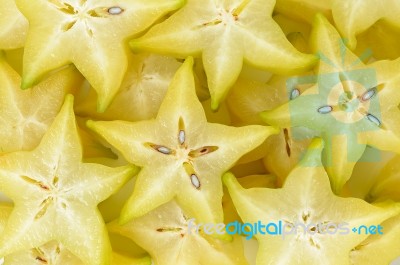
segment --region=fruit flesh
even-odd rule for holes
[[[195,94],[193,74],[193,59],[188,58],[178,71],[171,84],[155,120],[140,121],[135,123],[121,122],[89,122],[88,126],[104,138],[119,150],[128,161],[142,167],[137,180],[133,194],[130,198],[122,211],[121,222],[125,223],[135,217],[139,217],[176,197],[178,202],[184,210],[202,222],[221,222],[223,218],[220,202],[222,197],[221,174],[229,168],[242,155],[259,145],[270,135],[276,133],[276,128],[253,125],[237,128],[207,122],[204,111]],[[166,133],[159,134],[160,130]]]

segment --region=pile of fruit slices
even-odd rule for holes
[[[145,265],[212,265],[271,264],[378,265],[391,264],[400,254],[400,75],[400,23],[398,17],[400,5],[396,0],[380,1],[247,0],[4,0],[0,7],[0,211],[0,265]],[[283,236],[278,233],[255,233],[253,224],[281,223],[293,228]],[[249,224],[245,230],[235,231],[212,229],[230,224]],[[345,223],[349,233],[341,233],[331,228]]]

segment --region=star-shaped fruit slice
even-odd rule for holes
[[[123,154],[129,162],[142,167],[137,179],[133,194],[127,202],[122,212],[120,222],[125,223],[135,217],[141,216],[171,200],[175,197],[178,202],[185,212],[195,217],[201,222],[222,222],[223,218],[221,202],[222,194],[221,175],[227,170],[244,154],[250,151],[262,143],[268,136],[277,132],[276,128],[257,125],[236,128],[218,124],[208,123],[202,106],[196,95],[193,73],[193,58],[189,57],[177,72],[171,83],[164,100],[155,119],[132,123],[121,121],[107,121],[89,122],[87,126],[95,131]]]
[[[378,60],[385,60],[389,59],[393,60],[400,57],[400,47],[397,45],[400,41],[400,27],[392,24],[390,22],[383,20],[379,20],[365,31],[357,36],[357,45],[354,51],[357,54],[361,54],[367,50],[371,50],[373,57]]]
[[[269,111],[262,112],[262,117],[266,123],[286,128],[303,126],[316,131],[325,140],[324,163],[331,178],[332,187],[337,194],[350,177],[355,164],[361,157],[367,145],[372,146],[380,150],[400,153],[400,112],[398,108],[400,101],[400,94],[397,88],[400,84],[398,73],[400,65],[400,60],[388,61],[379,61],[366,65],[346,47],[333,26],[321,15],[317,15],[311,40],[315,51],[319,53],[321,59],[315,76],[298,77],[288,80],[288,93],[290,98],[289,102]],[[302,93],[296,86],[308,83],[313,85]],[[378,162],[380,158],[379,153],[371,158]]]
[[[5,257],[4,261],[4,265],[83,265],[87,264],[76,257],[61,244],[56,242],[57,241],[52,241],[42,246],[31,249],[27,251],[23,251],[12,254]],[[112,258],[111,265],[151,265],[151,260],[149,257],[139,258],[134,258],[122,255],[116,252],[112,252]]]
[[[400,201],[400,156],[396,155],[393,159],[391,159],[377,176],[370,189],[367,195],[367,199],[373,201],[377,200],[390,199],[396,201]]]
[[[35,1],[27,0],[16,0],[18,7],[27,18],[30,24],[24,55],[24,65],[22,87],[29,88],[41,80],[52,71],[69,64],[73,63],[98,93],[98,108],[101,112],[105,110],[119,89],[128,66],[126,40],[131,37],[145,30],[161,17],[182,6],[183,0],[122,0],[118,1],[108,0],[97,1],[91,0],[39,0]]]
[[[332,14],[337,27],[342,36],[348,40],[348,46],[352,49],[356,48],[357,42],[356,36],[366,30],[379,20],[384,20],[395,25],[400,26],[398,16],[400,9],[400,5],[399,1],[393,0],[388,0],[383,2],[379,2],[372,0],[365,0],[361,1],[357,0],[351,0],[347,1],[339,0],[334,0],[332,7]]]
[[[0,50],[4,50],[15,49],[23,47],[25,42],[29,24],[27,20],[23,15],[18,9],[15,3],[15,0],[3,0],[0,6]]]
[[[332,193],[328,177],[321,163],[321,157],[322,141],[318,138],[311,143],[310,147],[300,164],[290,173],[282,189],[254,188],[245,190],[231,173],[225,174],[223,178],[226,186],[240,216],[244,222],[252,224],[260,223],[268,226],[263,228],[259,227],[255,236],[259,243],[259,249],[257,255],[257,264],[305,264],[309,265],[324,264],[340,265],[349,264],[349,252],[369,236],[361,226],[374,226],[377,234],[378,225],[384,221],[400,213],[400,205],[390,202],[386,202],[379,205],[372,205],[360,199],[352,198],[341,198]]]
[[[133,166],[127,166],[112,168],[97,164],[81,163],[82,153],[73,111],[73,97],[68,95],[60,112],[44,136],[39,146],[32,151],[14,152],[0,156],[0,191],[14,201],[15,206],[0,237],[0,256],[3,257],[16,252],[39,247],[53,240],[59,242],[75,256],[88,264],[99,265],[109,264],[111,257],[111,249],[103,220],[97,208],[97,204],[104,200],[119,189],[138,170]]]
[[[323,15],[330,18],[332,17],[331,12],[332,7],[334,0],[315,1],[311,0],[276,0],[276,4],[275,9],[276,12],[281,13],[289,17],[301,20],[306,22],[311,23],[316,13],[320,13],[325,14]]]
[[[0,263],[6,265],[82,265],[86,264],[76,257],[61,244],[56,241],[51,241],[44,245],[27,250],[14,253],[4,257],[4,263]],[[113,251],[113,256],[111,265],[151,265],[151,260],[149,257],[137,258],[128,257]],[[12,205],[8,204],[0,203],[0,233],[4,230],[8,219],[13,209]]]
[[[119,91],[110,105],[104,113],[100,113],[96,112],[96,100],[95,92],[91,89],[87,92],[81,93],[81,99],[78,97],[75,109],[77,115],[90,117],[103,120],[118,120],[135,121],[153,118],[155,117],[168,88],[169,84],[175,73],[181,64],[175,58],[151,54],[128,55],[129,63],[128,69]]]
[[[366,240],[361,243],[351,251],[350,255],[351,261],[350,265],[367,264],[375,265],[386,264],[391,264],[395,265],[397,263],[391,263],[400,256],[400,215],[395,216],[382,223],[384,234],[382,235],[377,234],[369,236]]]
[[[212,109],[217,109],[221,100],[223,100],[230,88],[234,84],[242,69],[243,62],[267,70],[277,73],[298,73],[313,66],[316,61],[315,56],[301,53],[294,48],[286,38],[283,32],[272,18],[275,1],[250,0],[241,0],[218,1],[208,0],[201,1],[195,0],[188,0],[185,6],[161,24],[155,26],[143,36],[130,42],[131,48],[135,51],[146,51],[174,55],[180,57],[201,55],[207,76],[212,101],[211,103]]]
[[[48,128],[59,111],[63,103],[66,94],[74,91],[83,81],[81,75],[72,67],[63,70],[39,84],[30,90],[21,90],[19,86],[21,79],[19,75],[7,64],[1,53],[0,56],[0,154],[16,151],[25,150],[30,150],[37,146]]]
[[[119,225],[117,221],[110,222],[107,226],[111,233],[116,233],[129,238],[148,251],[153,260],[155,265],[169,265],[173,264],[182,265],[190,264],[207,265],[247,265],[243,251],[242,241],[237,237],[230,241],[225,241],[214,237],[210,234],[217,233],[225,234],[223,224],[215,224],[213,227],[198,223],[196,219],[192,218],[185,214],[175,201],[172,201],[163,205],[151,212],[124,225]]]

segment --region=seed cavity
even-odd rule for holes
[[[378,118],[371,114],[367,114],[367,116],[366,116],[369,121],[373,123],[377,126],[379,127],[381,126],[381,122]]]
[[[59,179],[58,176],[54,176],[53,180],[53,184],[55,187],[59,187],[58,186]]]
[[[44,264],[48,264],[47,260],[39,256],[38,255],[35,259],[41,263]]]
[[[167,228],[159,228],[155,230],[158,232],[179,232],[183,230],[182,228],[171,228],[165,227]]]
[[[76,20],[69,22],[63,25],[61,29],[62,29],[62,31],[66,32],[72,29],[77,22]]]
[[[196,173],[192,164],[184,161],[183,166],[186,172],[190,178],[190,180],[192,184],[196,189],[200,189],[201,185],[200,181]]]
[[[300,95],[300,91],[297,89],[293,89],[291,92],[290,96],[290,100],[292,100],[296,98]]]
[[[36,185],[37,186],[42,189],[47,191],[51,189],[50,188],[42,182],[40,181],[38,181],[27,176],[20,176],[22,180],[23,180],[29,183],[30,184]]]
[[[35,215],[34,219],[37,220],[44,216],[46,213],[49,207],[53,201],[53,199],[52,197],[48,197],[41,203],[40,207],[41,207],[37,214]]]
[[[302,214],[302,218],[304,222],[307,222],[308,218],[309,220],[310,214],[309,212],[303,212]]]
[[[216,20],[208,22],[203,23],[202,25],[205,26],[214,26],[219,24],[223,22],[222,21],[218,19],[216,19]]]
[[[371,99],[376,93],[376,88],[373,88],[369,90],[362,95],[361,98],[362,101],[367,101]]]
[[[61,253],[61,249],[59,245],[57,245],[56,250],[55,249],[56,254],[60,254]]]
[[[320,107],[318,110],[319,113],[323,114],[327,114],[331,112],[332,112],[333,109],[332,106],[322,106],[324,107]]]
[[[178,139],[180,144],[183,145],[185,143],[186,137],[185,132],[184,130],[180,130],[178,134]]]
[[[318,249],[320,249],[320,245],[314,241],[314,240],[311,236],[309,239],[311,245],[317,248]]]
[[[196,174],[192,174],[191,173],[190,178],[192,184],[196,189],[200,189],[201,183],[200,185],[200,180],[198,178]]]
[[[170,155],[175,153],[175,151],[165,146],[153,144],[151,143],[145,143],[145,146],[147,146],[165,155]]]
[[[179,118],[178,127],[178,141],[180,145],[184,145],[184,144],[186,140],[186,138],[185,125],[182,117]]]
[[[168,148],[163,146],[160,146],[156,148],[157,151],[164,154],[171,154],[172,150]]]
[[[68,3],[63,2],[56,0],[49,0],[48,2],[53,5],[62,12],[69,15],[73,15],[77,13],[77,11],[73,6]]]
[[[199,157],[210,153],[214,152],[219,149],[218,146],[205,146],[200,148],[199,148],[195,150],[190,151],[188,155],[193,158]]]
[[[111,7],[106,11],[111,15],[118,15],[122,13],[123,12],[125,11],[120,7],[116,6],[113,7]]]
[[[285,128],[283,131],[284,132],[284,136],[286,147],[286,151],[289,158],[291,155],[291,150],[289,142],[290,140],[288,129]]]

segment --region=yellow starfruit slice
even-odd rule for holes
[[[121,0],[117,2],[112,0],[95,1],[91,0],[39,0],[35,1],[27,0],[16,0],[17,6],[29,21],[29,29],[24,54],[24,60],[22,88],[30,88],[41,80],[52,71],[69,64],[73,63],[95,89],[98,95],[98,111],[103,112],[117,93],[122,81],[128,65],[126,44],[126,40],[145,30],[161,17],[182,6],[184,0]]]
[[[373,201],[377,201],[386,199],[390,199],[396,201],[400,201],[400,166],[399,162],[400,160],[400,156],[397,155],[387,163],[387,164],[382,170],[375,180],[375,181],[371,187],[367,196],[367,199]]]
[[[72,67],[65,69],[39,84],[31,90],[24,91],[19,88],[21,80],[20,76],[7,64],[1,53],[0,55],[0,154],[16,151],[26,150],[30,150],[38,145],[42,137],[59,111],[63,103],[65,95],[74,91],[79,87],[83,80],[79,73]]]
[[[357,36],[357,46],[354,51],[357,54],[363,54],[367,49],[371,50],[371,54],[375,59],[380,60],[384,60],[388,59],[392,60],[397,59],[400,55],[400,47],[397,45],[400,41],[400,25],[394,25],[384,20],[379,20],[374,24],[367,30]]]
[[[348,46],[353,50],[357,44],[356,36],[366,30],[379,20],[384,20],[392,24],[399,26],[398,14],[400,10],[400,5],[399,1],[393,0],[389,0],[382,2],[371,0],[365,0],[361,1],[357,0],[351,0],[347,1],[339,0],[333,0],[332,11],[333,18],[338,29],[342,36],[348,40]]]
[[[311,0],[276,0],[275,12],[283,14],[293,19],[295,19],[312,24],[313,19],[316,13],[321,13],[332,21],[332,7],[334,0],[315,1]]]
[[[202,56],[205,71],[211,96],[211,106],[214,110],[218,108],[220,102],[224,99],[232,85],[234,84],[240,73],[244,62],[262,69],[268,70],[278,73],[298,73],[313,66],[316,62],[315,56],[301,53],[292,46],[272,17],[275,1],[250,0],[237,0],[219,1],[207,0],[202,1],[194,0],[188,0],[186,5],[165,21],[149,30],[144,36],[129,42],[133,51],[146,51],[173,55],[181,57],[192,56]]]
[[[351,264],[352,265],[366,264],[373,265],[390,264],[394,265],[398,264],[398,258],[396,262],[392,262],[400,256],[400,215],[393,217],[382,223],[383,230],[384,234],[382,235],[377,234],[369,236],[369,237],[357,246],[350,252]]]
[[[0,237],[0,257],[6,256],[13,253],[39,247],[53,240],[59,242],[75,256],[90,265],[109,265],[111,260],[111,249],[104,222],[97,208],[97,204],[104,200],[119,189],[138,169],[133,166],[127,166],[112,168],[97,164],[81,163],[82,153],[73,111],[73,97],[68,95],[60,112],[44,136],[39,146],[32,151],[15,152],[0,156],[0,191],[13,200],[15,205],[4,230]]]
[[[4,258],[4,265],[82,265],[89,264],[82,261],[75,256],[69,251],[61,244],[53,241],[42,246],[31,249],[27,251],[23,251],[19,252],[9,255]],[[112,252],[112,258],[111,265],[151,265],[151,260],[149,257],[139,258],[134,258],[122,255],[116,252]]]
[[[151,212],[124,225],[119,225],[117,220],[106,225],[111,233],[116,233],[129,238],[148,251],[155,265],[185,265],[189,264],[206,265],[246,265],[248,264],[244,256],[242,242],[239,238],[234,238],[233,241],[226,241],[213,237],[212,234],[220,232],[225,233],[221,224],[210,224],[206,227],[195,219],[185,214],[175,201],[172,201],[163,205]],[[213,229],[210,225],[214,225]]]
[[[3,265],[82,265],[86,264],[75,256],[61,244],[55,241],[52,241],[39,247],[24,251],[17,252],[4,257],[4,263],[0,263]],[[151,265],[151,260],[148,256],[141,258],[134,258],[123,255],[117,252],[113,252],[112,262],[111,265]],[[0,234],[4,229],[8,219],[13,209],[12,205],[0,203]]]
[[[88,127],[95,131],[123,154],[129,162],[142,167],[137,179],[133,193],[127,202],[121,214],[120,223],[126,223],[131,219],[145,214],[163,204],[175,198],[183,209],[190,215],[195,217],[201,222],[222,222],[223,218],[221,202],[222,190],[221,175],[227,170],[244,154],[250,151],[262,143],[268,136],[277,132],[276,128],[257,125],[236,128],[220,124],[207,123],[204,111],[196,95],[193,74],[193,58],[189,57],[177,72],[162,103],[156,119],[141,121],[135,123],[120,121],[108,121],[88,122]]]
[[[276,177],[272,175],[251,175],[247,176],[238,178],[238,181],[242,187],[247,188],[263,187],[266,188],[276,188]],[[228,192],[224,186],[224,195],[222,200],[224,213],[224,222],[227,223],[238,221],[241,221],[241,219],[237,213],[237,211]]]
[[[95,93],[91,88],[89,92],[83,92],[80,99],[78,95],[78,97],[75,109],[77,115],[106,120],[118,120],[135,121],[154,118],[165,95],[170,82],[179,66],[182,64],[172,57],[144,54],[129,56],[129,64],[128,69],[121,86],[113,101],[104,113],[98,113],[96,110],[96,103],[97,99]]]
[[[15,0],[2,0],[0,7],[0,50],[6,50],[17,49],[23,47],[25,43],[29,25],[27,20],[24,16],[18,9],[16,5]]]
[[[360,199],[352,198],[341,198],[332,193],[328,177],[321,163],[321,155],[322,143],[321,139],[316,139],[312,143],[304,158],[288,177],[282,189],[256,188],[244,189],[231,173],[224,174],[223,180],[243,222],[254,224],[252,232],[259,243],[259,249],[257,255],[257,264],[262,265],[270,264],[313,265],[321,264],[332,265],[347,265],[350,261],[349,252],[367,238],[371,227],[375,226],[375,234],[379,231],[378,225],[384,221],[400,213],[400,204],[388,202],[377,205],[372,205]],[[254,226],[260,222],[258,229]],[[265,225],[263,230],[260,225]]]
[[[397,155],[391,152],[381,151],[381,152],[371,147],[367,147],[365,152],[360,160],[355,166],[351,177],[344,187],[343,192],[340,196],[347,196],[360,198],[365,200],[369,202],[373,202],[378,200],[385,199],[384,197],[377,194],[371,194],[372,189],[379,186],[379,182],[387,178],[384,174],[396,175],[396,171],[387,171],[385,170],[391,166],[394,166],[391,161],[391,160]],[[368,157],[375,155],[378,151],[381,159],[378,161],[368,161]],[[390,197],[386,197],[387,199],[394,199]],[[385,191],[381,194],[384,195]]]
[[[355,164],[362,156],[368,144],[380,150],[400,153],[400,112],[398,108],[400,101],[400,94],[397,88],[400,83],[398,72],[400,65],[400,59],[392,61],[379,61],[366,65],[347,48],[334,27],[321,15],[317,15],[311,39],[313,48],[320,55],[320,62],[316,74],[311,76],[299,77],[288,80],[294,84],[288,92],[291,96],[291,100],[275,109],[261,114],[266,123],[284,128],[304,126],[315,131],[325,140],[324,160],[334,191],[340,193],[343,186],[350,177]],[[296,87],[297,83],[310,83],[314,85],[301,93]],[[381,160],[379,154],[371,158],[375,161]]]

